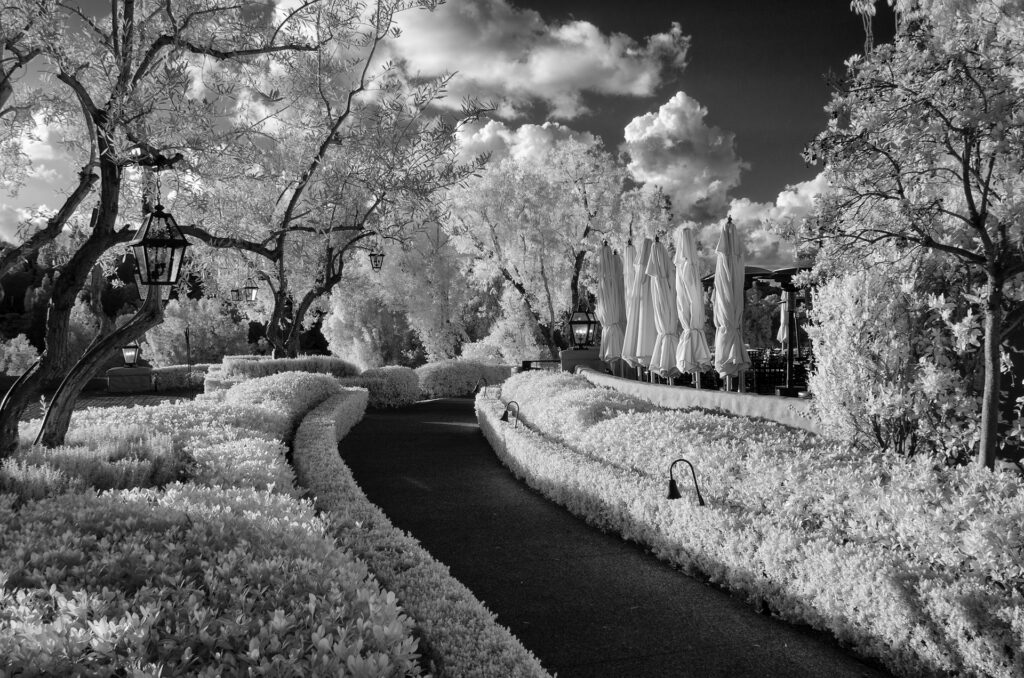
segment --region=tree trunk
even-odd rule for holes
[[[149,287],[146,301],[138,313],[123,327],[110,333],[92,345],[70,370],[60,384],[47,409],[35,444],[50,447],[63,446],[75,403],[82,389],[119,348],[161,322],[163,317],[160,286],[153,285]]]
[[[1003,294],[1002,285],[990,274],[988,283],[986,303],[984,311],[984,333],[983,356],[984,382],[981,415],[980,438],[977,460],[978,465],[992,469],[994,466],[998,440],[998,427],[1000,407],[1000,336],[1002,328],[1002,305]]]

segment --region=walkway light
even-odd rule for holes
[[[571,343],[576,348],[581,348],[592,346],[595,340],[596,331],[598,324],[595,314],[589,311],[576,311],[571,316],[569,322]]]
[[[123,359],[126,367],[134,367],[138,360],[141,350],[137,341],[133,340],[132,342],[126,345],[121,348]]]
[[[189,244],[172,215],[163,211],[163,206],[158,204],[153,211],[147,215],[135,237],[129,244],[134,252],[141,281],[144,285],[160,285],[169,286],[178,283],[185,251]]]
[[[515,421],[514,428],[517,428],[519,419],[519,412],[520,408],[518,402],[512,400],[507,403],[503,412],[499,420],[506,423],[509,421],[509,408],[515,404]]]
[[[701,506],[706,506],[705,502],[700,492],[693,465],[686,458],[679,458],[671,463],[669,473],[670,478],[669,487],[667,498],[671,500],[678,499],[681,497],[678,487],[673,476],[673,469],[676,464],[680,462],[685,462],[690,468],[695,490],[697,495],[698,503]]]

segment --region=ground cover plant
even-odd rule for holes
[[[1024,670],[1024,562],[1021,556],[1024,487],[1018,478],[973,467],[950,467],[923,456],[908,458],[892,454],[868,454],[769,422],[700,411],[628,410],[619,395],[570,375],[523,373],[505,382],[501,399],[477,398],[477,409],[484,432],[506,464],[535,487],[593,523],[648,546],[661,557],[746,596],[784,618],[822,628],[901,675],[1020,675]],[[676,478],[687,497],[678,501],[666,500],[668,464],[681,455],[693,461],[707,506],[696,505],[684,467]],[[508,395],[515,395],[528,427],[498,422]]]
[[[4,491],[0,503],[0,669],[18,675],[31,672],[53,675],[330,675],[389,676],[422,674],[412,620],[399,608],[394,594],[382,589],[361,561],[336,545],[310,503],[299,500],[283,442],[304,414],[340,389],[334,377],[291,372],[250,381],[225,391],[220,397],[153,407],[90,409],[75,413],[71,439],[101,464],[148,444],[138,430],[148,431],[159,448],[148,454],[184,460],[185,480],[148,475],[152,487],[127,487],[105,492],[52,485],[36,497]],[[61,455],[28,448],[17,460],[26,465],[54,469],[84,485],[91,476],[63,466]],[[108,439],[104,432],[129,421],[136,427]]]

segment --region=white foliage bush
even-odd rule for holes
[[[910,273],[875,268],[839,276],[818,287],[814,294],[808,331],[814,346],[815,368],[808,381],[822,426],[828,435],[848,442],[909,455],[922,449],[962,458],[969,453],[978,438],[978,398],[968,393],[966,380],[955,370],[955,352],[949,331],[931,306],[938,301],[920,292]]]
[[[365,371],[357,377],[350,377],[339,380],[344,386],[357,386],[365,388],[369,391],[369,406],[375,408],[398,408],[407,406],[417,402],[420,398],[419,379],[416,372],[411,368],[400,366],[387,366],[380,368],[374,368]]]
[[[663,558],[770,607],[780,617],[827,630],[862,653],[879,659],[898,675],[988,675],[1008,678],[1024,674],[1024,600],[1018,594],[1024,587],[1019,545],[1024,538],[1024,482],[1015,476],[970,467],[938,467],[927,457],[864,453],[773,422],[699,411],[656,410],[640,413],[620,412],[567,435],[563,423],[534,414],[565,400],[566,389],[589,390],[560,374],[523,375],[507,381],[501,396],[551,393],[547,400],[536,394],[529,428],[499,422],[503,401],[478,397],[477,410],[483,431],[505,463],[534,487],[592,523],[641,543]],[[697,506],[686,468],[677,467],[677,480],[685,496],[680,502],[665,499],[667,468],[680,455],[694,462],[707,507]]]
[[[466,396],[471,394],[479,387],[486,385],[493,386],[502,382],[509,376],[510,368],[499,365],[491,365],[465,360],[456,359],[430,363],[416,368],[421,390],[425,397],[433,398]]]
[[[0,373],[12,376],[19,376],[33,364],[39,357],[38,351],[32,346],[25,334],[20,334],[8,340],[0,341]]]
[[[284,372],[294,371],[330,374],[336,377],[346,377],[358,375],[359,371],[355,365],[339,358],[328,356],[304,356],[296,358],[268,359],[254,359],[238,356],[226,358],[223,362],[223,375],[227,377],[239,377],[250,378],[263,377]]]

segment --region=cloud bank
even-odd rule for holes
[[[461,129],[457,134],[460,151],[460,161],[465,162],[474,157],[483,153],[491,153],[491,164],[510,156],[521,162],[540,161],[554,146],[556,142],[571,138],[589,146],[599,143],[599,139],[592,133],[578,131],[556,122],[549,121],[542,124],[524,124],[514,129],[508,127],[504,122],[491,120],[485,124]]]
[[[572,119],[587,110],[582,98],[585,92],[631,96],[650,96],[664,80],[664,73],[683,69],[690,41],[676,22],[666,32],[649,36],[641,43],[622,33],[606,34],[590,22],[574,20],[561,23],[547,23],[537,11],[514,8],[507,0],[464,0],[443,4],[433,12],[415,11],[402,13],[396,18],[403,35],[387,45],[388,55],[412,75],[434,77],[453,70],[459,73],[450,86],[454,106],[465,95],[496,101],[500,117],[519,118],[527,108],[539,103],[547,107],[551,118]]]

